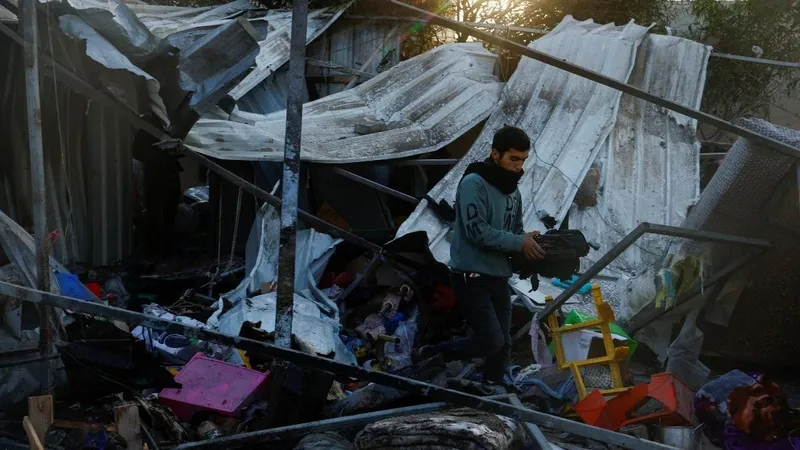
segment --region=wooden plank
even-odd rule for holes
[[[28,417],[33,427],[40,442],[42,443],[46,442],[46,438],[47,432],[54,420],[53,415],[53,395],[44,395],[46,396],[28,397]]]
[[[115,420],[118,432],[126,442],[128,450],[134,449],[138,450],[143,448],[143,440],[141,430],[141,422],[137,404],[127,404],[115,408]]]
[[[23,417],[23,427],[29,440],[30,450],[43,450],[44,448],[39,438],[35,429],[28,416]]]

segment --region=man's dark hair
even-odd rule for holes
[[[529,151],[531,147],[531,143],[529,137],[522,129],[509,126],[505,126],[496,132],[493,138],[492,144],[492,148],[497,150],[501,156],[510,149],[514,149],[518,151]]]

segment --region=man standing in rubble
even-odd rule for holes
[[[531,145],[529,137],[522,129],[505,126],[494,134],[490,157],[484,161],[470,164],[458,187],[455,204],[456,218],[451,242],[450,257],[451,282],[457,303],[472,331],[470,336],[419,349],[415,356],[421,360],[441,353],[446,360],[465,360],[475,358],[485,358],[484,381],[488,383],[501,383],[512,343],[510,333],[511,311],[510,288],[507,281],[513,273],[509,257],[515,253],[523,253],[528,259],[543,259],[544,252],[534,239],[539,233],[524,233],[522,221],[522,206],[518,183],[523,174],[523,164],[528,157]]]

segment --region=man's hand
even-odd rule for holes
[[[544,250],[538,244],[535,239],[541,234],[537,232],[529,232],[524,235],[524,238],[522,250],[525,257],[531,260],[540,260],[544,258],[545,254]]]

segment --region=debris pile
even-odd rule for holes
[[[301,449],[606,449],[795,448],[800,445],[800,405],[767,373],[727,367],[702,352],[707,321],[726,328],[751,276],[739,271],[757,256],[778,259],[755,211],[781,184],[797,198],[796,156],[762,154],[754,142],[740,139],[705,192],[700,195],[696,121],[526,57],[505,86],[492,74],[497,57],[477,43],[445,45],[406,61],[373,52],[359,70],[315,59],[314,67],[351,74],[344,91],[306,103],[298,205],[280,205],[276,162],[285,143],[286,112],[267,110],[283,94],[290,13],[264,10],[243,0],[207,9],[120,3],[115,6],[75,0],[39,12],[54,22],[54,39],[123,107],[141,131],[126,144],[124,190],[134,200],[118,205],[125,236],[111,253],[108,199],[83,185],[103,169],[69,178],[82,153],[70,153],[56,180],[49,217],[57,231],[36,240],[23,225],[30,215],[2,195],[0,221],[0,448],[182,449],[275,447]],[[450,360],[427,349],[472,334],[451,282],[450,253],[456,190],[469,164],[486,157],[492,134],[505,123],[517,123],[534,139],[519,185],[521,225],[546,252],[539,261],[500,255],[516,273],[508,282],[511,304],[509,365],[493,371],[480,359]],[[685,105],[700,105],[710,47],[681,38],[655,35],[636,23],[604,26],[567,17],[552,32],[529,47]],[[345,9],[336,7],[309,12],[309,42],[329,31]],[[181,195],[180,159],[185,156],[209,170]],[[800,143],[799,133],[752,120],[742,125],[793,145]],[[466,152],[445,174],[422,168],[430,155]],[[294,251],[294,287],[277,272],[286,245]],[[280,208],[297,211],[299,228],[287,245]],[[277,345],[281,325],[291,324],[291,347]],[[19,187],[0,159],[0,185]],[[756,166],[772,175],[755,190]],[[409,158],[392,167],[371,162]],[[465,282],[482,274],[459,272]],[[456,143],[473,131],[476,141]],[[359,163],[351,169],[323,166]],[[49,292],[34,289],[48,279]]]

